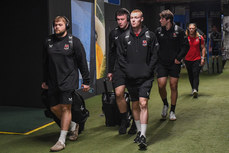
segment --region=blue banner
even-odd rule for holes
[[[104,2],[117,5],[120,5],[120,0],[104,0]]]
[[[91,41],[91,32],[92,22],[91,24],[92,10],[93,4],[88,2],[85,2],[77,0],[71,0],[71,4],[72,24],[72,34],[80,39],[85,49],[87,62],[88,62],[88,66],[90,66],[90,59]],[[82,81],[82,77],[80,74],[79,86],[80,88]],[[90,68],[89,69],[90,71]]]

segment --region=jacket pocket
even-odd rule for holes
[[[127,78],[132,79],[141,79],[148,78],[152,75],[154,74],[151,74],[151,71],[148,65],[146,64],[127,64],[126,70]]]

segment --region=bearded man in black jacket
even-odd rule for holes
[[[133,142],[139,143],[139,150],[145,150],[147,146],[146,139],[146,132],[148,121],[148,100],[149,98],[154,76],[154,71],[157,61],[158,43],[155,34],[142,25],[143,19],[143,12],[137,9],[132,11],[130,16],[131,26],[130,30],[128,30],[120,36],[118,48],[119,59],[119,63],[121,70],[125,73],[127,78],[126,85],[131,98],[132,104],[132,110],[138,133]]]
[[[41,86],[44,89],[48,90],[48,98],[51,110],[55,115],[61,122],[61,129],[60,136],[57,142],[54,146],[50,148],[50,151],[59,151],[65,148],[65,142],[68,131],[70,131],[69,140],[75,141],[77,139],[78,135],[79,124],[72,121],[71,111],[71,107],[73,100],[73,94],[74,90],[78,88],[79,81],[78,68],[82,75],[83,79],[83,83],[81,86],[83,89],[83,91],[87,91],[90,89],[89,84],[89,73],[87,64],[85,51],[83,46],[80,40],[70,34],[68,34],[67,29],[69,29],[69,21],[66,17],[62,16],[57,16],[53,22],[53,26],[55,34],[49,36],[46,40],[43,51],[43,82]]]

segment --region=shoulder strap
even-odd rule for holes
[[[199,41],[200,53],[202,51],[201,44],[201,36],[199,34],[198,38],[199,36]]]
[[[117,26],[114,30],[114,36],[117,37],[118,35],[118,28]]]
[[[68,37],[69,39],[70,49],[73,49],[73,37],[70,33]]]
[[[151,43],[151,39],[149,31],[146,31],[145,34],[146,39],[148,44],[150,45]]]
[[[130,34],[130,30],[128,29],[125,34],[126,34],[125,37],[125,41],[127,45],[129,40]]]
[[[178,25],[175,25],[174,28],[175,33],[178,34],[179,34]]]

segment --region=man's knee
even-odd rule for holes
[[[139,103],[141,110],[143,109],[147,109],[147,100],[145,98],[144,100],[140,100],[140,103]]]
[[[132,110],[134,111],[135,110],[139,110],[139,101],[133,101],[132,104]]]
[[[59,105],[56,105],[51,107],[50,106],[50,110],[54,113],[61,111],[60,110],[60,106]]]
[[[124,88],[122,87],[117,87],[115,90],[116,98],[120,99],[123,98],[124,98],[124,94],[125,86]]]
[[[174,84],[170,84],[171,91],[177,91],[177,84],[175,82]]]
[[[159,89],[163,90],[164,89],[166,88],[166,84],[167,80],[166,78],[159,78],[158,81],[158,85]]]
[[[71,112],[71,105],[69,104],[62,104],[61,107],[61,111],[64,112]]]

